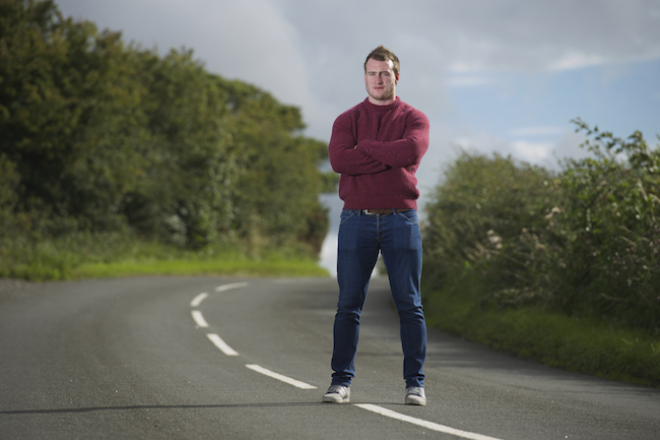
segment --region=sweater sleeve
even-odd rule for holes
[[[333,126],[332,133],[328,148],[330,162],[333,169],[336,173],[355,176],[360,175],[380,173],[391,168],[372,157],[364,152],[354,149],[357,143],[350,126],[351,122],[349,118],[344,114],[337,118]]]
[[[357,146],[357,151],[364,153],[378,162],[386,165],[392,168],[403,168],[418,165],[429,146],[429,138],[430,124],[427,117],[421,112],[417,111],[408,116],[405,129],[402,138],[394,141],[379,141],[371,139],[362,140]]]

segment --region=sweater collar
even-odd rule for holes
[[[364,102],[369,106],[375,109],[386,111],[393,109],[399,106],[400,102],[400,97],[396,96],[395,100],[393,103],[386,105],[382,105],[384,106],[374,104],[370,102],[368,97],[366,98],[365,98]]]

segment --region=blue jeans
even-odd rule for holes
[[[343,210],[339,229],[337,273],[339,288],[339,297],[334,326],[334,346],[331,366],[333,370],[332,384],[349,386],[355,374],[355,358],[358,346],[360,317],[366,297],[371,275],[381,251],[388,274],[392,295],[400,318],[400,334],[404,357],[403,370],[406,386],[424,386],[423,364],[426,356],[426,326],[421,302],[420,283],[422,260],[422,247],[420,230],[416,210],[386,215],[368,215],[358,210]]]

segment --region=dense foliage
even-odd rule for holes
[[[464,153],[446,170],[444,181],[437,187],[433,202],[428,206],[428,225],[425,231],[425,277],[429,285],[437,288],[434,294],[467,295],[481,308],[514,308],[535,306],[569,315],[603,319],[614,324],[641,328],[656,335],[660,333],[660,146],[650,149],[638,131],[625,140],[589,127],[580,120],[576,120],[577,130],[584,132],[588,139],[582,146],[592,153],[590,158],[564,161],[558,173],[498,156],[489,157]]]
[[[0,0],[0,238],[6,243],[19,237],[43,240],[82,232],[94,234],[120,233],[197,250],[223,240],[239,240],[297,247],[317,255],[328,227],[327,215],[317,198],[332,181],[318,170],[327,157],[327,144],[302,136],[304,126],[299,109],[279,103],[269,93],[239,81],[230,81],[209,72],[186,50],[173,50],[165,56],[123,42],[120,33],[98,30],[93,23],[63,18],[53,1]]]

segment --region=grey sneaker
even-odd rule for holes
[[[326,393],[322,398],[322,402],[327,403],[348,403],[350,399],[350,388],[346,386],[338,385],[331,385]]]
[[[406,387],[405,405],[411,405],[426,406],[426,401],[425,392],[423,387]]]

